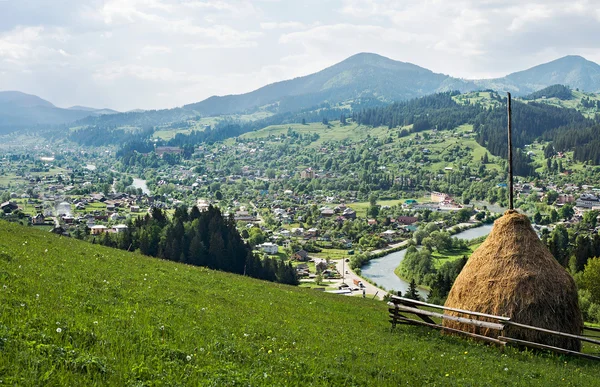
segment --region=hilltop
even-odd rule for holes
[[[480,86],[500,91],[509,91],[514,92],[519,95],[525,95],[555,84],[562,84],[578,90],[590,92],[600,92],[600,65],[587,60],[581,56],[569,55],[544,64],[538,65],[526,70],[513,73],[501,78],[475,81]]]
[[[436,92],[443,86],[448,89],[452,85],[458,86],[462,81],[442,74],[438,74],[413,64],[393,60],[376,54],[362,53],[350,57],[339,63],[313,74],[268,85],[246,94],[219,97],[215,96],[197,103],[184,106],[205,115],[228,114],[257,109],[262,106],[272,104],[276,105],[273,109],[278,112],[291,111],[318,105],[324,102],[334,104],[356,99],[378,100],[384,102],[390,102],[418,97]]]
[[[583,360],[522,353],[509,349],[501,356],[497,348],[488,347],[417,328],[403,327],[390,331],[385,304],[376,301],[327,294],[160,260],[90,244],[40,231],[2,222],[0,226],[0,303],[0,379],[2,383],[24,385],[232,385],[237,383],[256,385],[474,385],[557,385],[567,380],[574,385],[594,385],[598,383],[597,364]]]
[[[561,84],[582,92],[600,92],[600,66],[579,56],[568,56],[496,79],[466,80],[434,72],[414,64],[395,60],[371,53],[359,53],[316,73],[267,85],[251,92],[237,95],[213,96],[202,101],[188,104],[178,108],[120,113],[110,109],[97,109],[77,106],[64,110],[38,97],[16,92],[0,92],[0,128],[6,131],[42,125],[70,124],[76,126],[120,127],[124,126],[142,128],[192,121],[197,122],[208,117],[216,117],[246,120],[256,120],[271,116],[281,116],[310,111],[318,114],[324,109],[343,109],[351,111],[358,111],[366,107],[379,106],[448,91],[470,92],[480,90],[511,91],[517,96],[523,96],[555,84]]]
[[[37,126],[42,126],[67,124],[91,115],[114,114],[119,112],[108,109],[97,109],[77,106],[67,109],[57,107],[52,103],[37,96],[16,91],[0,91],[0,134],[3,132],[9,132],[24,128],[31,128]]]

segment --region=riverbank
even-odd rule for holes
[[[400,291],[404,294],[409,286],[409,282],[398,277],[394,272],[396,268],[404,258],[406,252],[406,248],[402,248],[398,251],[394,252],[387,252],[383,257],[377,258],[373,258],[363,265],[360,273],[361,277],[383,289],[390,290]],[[489,234],[494,224],[484,224],[467,229],[458,233],[453,236],[455,238],[472,240]],[[419,287],[419,294],[426,299],[429,290]],[[401,243],[409,243],[407,240]]]

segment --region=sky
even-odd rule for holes
[[[470,79],[498,77],[567,55],[580,55],[600,64],[600,0],[451,0],[144,0],[0,0],[0,90],[16,90],[37,95],[61,107],[80,105],[121,110],[169,108],[200,101],[210,96],[245,93],[270,83],[313,73],[360,52],[372,52],[400,61],[413,63],[437,72]]]

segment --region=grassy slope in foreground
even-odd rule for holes
[[[0,223],[0,385],[230,385],[241,383],[245,385],[452,385],[599,385],[598,363],[583,360],[522,353],[509,349],[503,354],[497,349],[413,327],[400,327],[391,333],[384,303],[360,298],[337,296],[159,260],[94,245],[11,224]]]

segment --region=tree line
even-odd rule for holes
[[[138,250],[143,254],[192,265],[239,274],[274,282],[297,285],[298,281],[295,268],[289,263],[269,258],[262,259],[254,254],[250,246],[244,242],[237,230],[232,216],[224,218],[218,208],[211,206],[204,212],[200,212],[195,205],[189,212],[187,206],[179,206],[170,219],[160,208],[153,207],[152,213],[129,222],[128,227],[123,233],[105,233],[99,236],[89,236],[92,242],[129,251]]]

